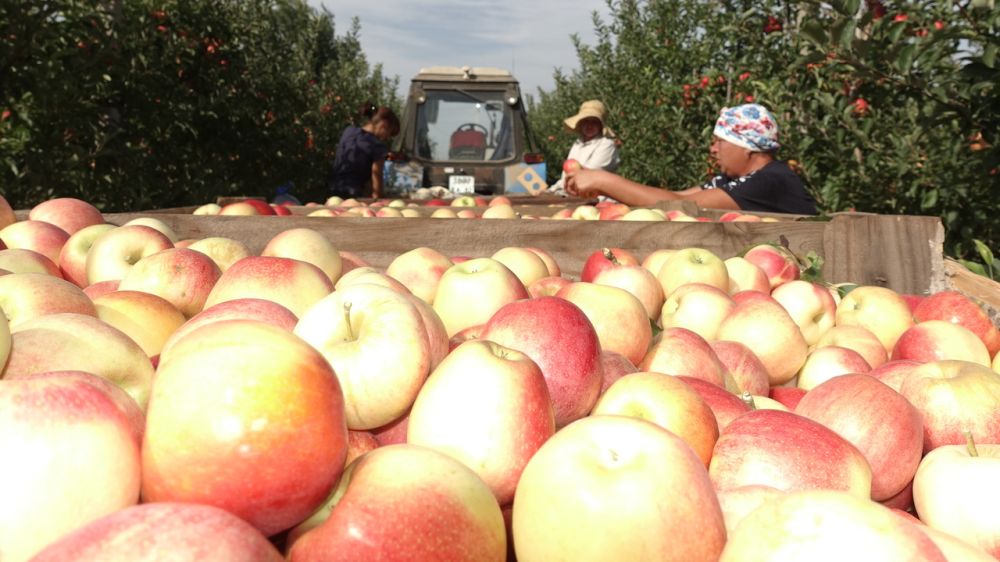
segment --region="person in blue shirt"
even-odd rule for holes
[[[784,162],[777,159],[775,153],[779,147],[777,123],[769,110],[758,104],[747,104],[729,108],[723,108],[716,122],[710,151],[720,172],[703,185],[677,191],[643,185],[606,171],[581,169],[567,178],[566,189],[568,193],[588,198],[603,195],[630,205],[650,205],[662,200],[690,200],[704,208],[773,212],[807,215],[818,214],[815,202],[798,175]]]
[[[367,103],[362,106],[361,113],[365,120],[361,126],[350,126],[345,129],[339,141],[329,181],[329,191],[331,196],[339,196],[345,199],[352,198],[378,198],[382,196],[384,163],[388,153],[387,142],[399,133],[401,123],[393,110],[387,107],[378,107],[372,103]]]

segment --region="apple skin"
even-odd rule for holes
[[[750,290],[754,290],[769,293],[771,289],[770,282],[765,272],[757,265],[749,261],[742,257],[734,256],[724,260],[730,279],[730,283],[728,291],[731,295],[741,291]]]
[[[297,317],[285,307],[270,300],[253,298],[243,298],[223,302],[204,309],[203,311],[188,320],[172,333],[169,339],[164,343],[161,353],[166,353],[171,346],[188,333],[204,324],[224,320],[240,319],[261,321],[289,331],[293,331],[298,321]]]
[[[721,432],[714,451],[709,471],[713,484],[720,490],[754,484],[766,485],[785,491],[815,490],[820,489],[844,491],[858,498],[869,499],[871,493],[872,471],[863,454],[851,443],[824,425],[797,414],[780,410],[762,409],[749,412],[735,419]]]
[[[836,326],[848,325],[865,327],[879,339],[887,353],[891,352],[900,336],[914,324],[909,307],[899,294],[891,289],[877,286],[859,286],[849,292],[838,305],[836,315]]]
[[[0,466],[0,552],[4,561],[26,561],[41,549],[65,534],[94,520],[138,502],[140,481],[139,443],[130,419],[111,395],[79,374],[67,376],[57,372],[14,380],[0,380],[0,457],[9,460]]]
[[[672,375],[685,375],[704,380],[723,388],[727,388],[727,374],[730,382],[731,376],[708,342],[696,333],[685,328],[671,327],[663,330],[652,343],[647,354],[637,365],[641,371],[656,372]]]
[[[20,249],[8,249],[0,249],[0,268],[11,273],[43,273],[58,277],[62,277],[59,267],[53,261],[41,254],[32,250]]]
[[[336,373],[343,390],[348,429],[367,430],[382,426],[404,414],[412,404],[430,372],[432,357],[426,327],[414,303],[405,296],[382,286],[370,284],[357,284],[335,291],[312,306],[301,317],[293,332],[320,352]]]
[[[301,339],[278,327],[252,320],[228,320],[204,325],[176,343],[159,365],[148,410],[142,453],[142,494],[145,502],[178,501],[215,505],[236,514],[268,536],[291,527],[312,513],[326,498],[342,472],[348,446],[343,397],[336,374],[320,353]]]
[[[901,390],[902,383],[911,370],[922,364],[918,362],[910,360],[897,360],[884,363],[880,366],[868,372],[869,375],[878,379],[897,392]]]
[[[783,306],[801,330],[804,338],[809,346],[815,345],[825,333],[835,325],[837,304],[827,287],[816,283],[808,282],[800,279],[786,282],[771,291],[771,296]]]
[[[521,281],[526,288],[534,282],[549,275],[549,268],[537,253],[524,247],[514,246],[510,246],[499,249],[489,257],[507,266]]]
[[[628,250],[620,248],[602,248],[592,252],[585,261],[581,271],[580,281],[585,282],[591,282],[601,271],[623,265],[641,265],[635,254]]]
[[[261,252],[261,256],[271,256],[297,259],[314,265],[329,277],[331,282],[336,283],[342,274],[342,260],[337,250],[327,236],[313,229],[307,228],[293,228],[282,231],[270,239]]]
[[[436,250],[426,247],[418,247],[397,256],[387,267],[386,274],[400,282],[413,294],[432,306],[441,277],[454,264],[448,257]]]
[[[548,276],[537,280],[526,288],[531,298],[546,296],[555,296],[564,287],[572,283],[572,281],[564,277],[558,276]]]
[[[720,433],[735,419],[751,410],[748,404],[731,392],[719,386],[701,379],[680,375],[676,377],[686,383],[699,394],[712,411],[715,416]]]
[[[615,381],[628,374],[638,372],[638,368],[630,361],[625,357],[619,353],[611,351],[602,351],[600,357],[603,372],[600,393],[601,396]]]
[[[664,299],[658,317],[662,328],[676,327],[689,329],[708,341],[712,341],[716,339],[720,325],[736,306],[735,302],[725,290],[705,283],[694,282],[684,284],[678,287]]]
[[[990,357],[995,356],[1000,350],[1000,332],[983,309],[966,295],[953,290],[945,290],[930,295],[922,299],[913,311],[914,320],[919,323],[929,320],[941,320],[962,326],[968,329],[981,339],[988,350]]]
[[[626,290],[614,286],[583,282],[576,282],[563,287],[555,296],[570,301],[584,312],[597,333],[601,349],[620,353],[635,364],[641,362],[647,353],[652,337],[652,329],[646,309],[634,295]]]
[[[921,520],[931,527],[952,535],[982,549],[995,558],[1000,558],[1000,531],[996,523],[1000,518],[1000,488],[996,485],[1000,476],[1000,443],[975,443],[978,456],[971,456],[967,445],[944,445],[929,452],[921,461],[914,478],[913,495],[917,511]]]
[[[161,297],[140,291],[112,291],[94,299],[93,303],[98,318],[123,332],[136,342],[150,358],[159,355],[172,334],[186,322],[186,318],[173,304]]]
[[[865,374],[847,374],[829,380],[811,389],[796,406],[795,413],[816,421],[835,431],[850,442],[862,452],[872,469],[872,487],[871,498],[876,501],[884,501],[900,493],[913,478],[923,453],[923,424],[920,412],[900,394],[875,378]]]
[[[767,369],[752,350],[742,343],[723,340],[709,342],[712,349],[716,354],[719,360],[731,374],[741,392],[745,391],[755,395],[768,395],[770,389]]]
[[[407,440],[409,417],[409,411],[399,418],[383,426],[376,428],[371,431],[376,440],[379,444],[379,446],[383,446],[395,444],[405,444]]]
[[[912,360],[922,363],[943,360],[959,360],[973,362],[989,367],[991,363],[991,357],[984,342],[973,332],[961,325],[942,320],[927,320],[913,325],[902,334],[891,351],[891,360]]]
[[[670,256],[677,251],[676,249],[660,248],[648,254],[642,261],[640,265],[650,271],[656,277],[663,265]]]
[[[744,291],[734,295],[737,305],[723,321],[716,336],[720,340],[736,341],[750,348],[767,368],[770,386],[778,386],[792,380],[805,362],[807,357],[808,346],[800,330],[788,313],[781,305],[767,294],[754,291]]]
[[[162,220],[153,216],[143,216],[129,220],[121,226],[128,226],[137,225],[150,227],[167,237],[173,244],[177,242],[179,238],[174,230]]]
[[[46,274],[38,273],[11,273],[0,277],[0,308],[8,321],[11,329],[16,331],[20,324],[41,316],[58,313],[74,313],[92,316],[97,316],[93,302],[79,287],[66,280]]]
[[[32,562],[153,562],[157,560],[197,560],[203,562],[282,562],[281,553],[253,526],[223,509],[198,504],[162,502],[131,506],[94,521],[66,535],[47,547],[34,558]]]
[[[786,406],[790,411],[794,411],[801,399],[808,392],[804,389],[796,387],[772,387],[768,393],[768,397]]]
[[[84,227],[73,233],[62,247],[58,262],[59,268],[63,277],[67,280],[81,287],[85,287],[89,284],[87,280],[86,265],[87,255],[94,242],[100,235],[118,227],[107,223],[102,223]]]
[[[88,202],[74,198],[65,197],[47,200],[34,206],[29,212],[28,219],[50,223],[60,228],[68,234],[72,235],[81,229],[92,225],[105,224],[104,217],[98,209]]]
[[[759,485],[748,485],[719,491],[717,495],[723,512],[726,524],[727,536],[732,535],[735,529],[744,518],[766,502],[785,495],[785,492],[769,486]]]
[[[565,159],[562,165],[562,169],[564,173],[568,174],[572,174],[580,170],[582,166],[578,160],[572,159]]]
[[[522,475],[513,504],[512,524],[516,555],[520,562],[563,560],[644,560],[681,561],[716,560],[725,543],[725,524],[717,498],[701,461],[683,440],[653,423],[625,416],[592,416],[577,421],[556,433],[532,458]]]
[[[207,237],[193,241],[187,248],[193,250],[198,251],[203,253],[213,260],[219,268],[221,272],[224,272],[236,262],[251,255],[249,248],[241,241],[225,237]],[[180,242],[176,245],[180,248]]]
[[[546,381],[554,409],[556,426],[561,427],[588,414],[597,400],[602,381],[601,347],[597,333],[587,316],[579,307],[564,299],[556,297],[541,297],[509,303],[499,309],[483,327],[480,338],[517,350],[525,354],[539,366]]]
[[[120,280],[107,280],[92,284],[91,284],[83,288],[84,293],[92,300],[94,300],[110,292],[117,291],[120,284]]]
[[[662,265],[657,274],[657,278],[667,299],[679,286],[689,283],[703,283],[716,287],[723,291],[729,291],[729,278],[728,271],[723,260],[709,250],[696,247],[687,247],[678,250],[671,254]]]
[[[590,415],[621,415],[646,420],[672,432],[686,442],[702,461],[707,469],[719,432],[718,425],[713,412],[697,391],[678,378],[660,373],[638,372],[624,376],[609,387],[602,395]]]
[[[107,280],[121,280],[132,266],[142,258],[173,247],[173,242],[164,234],[149,226],[135,224],[112,229],[102,234],[94,240],[87,255],[86,269],[88,285]]]
[[[243,298],[259,298],[271,300],[285,307],[298,317],[319,300],[333,291],[334,286],[329,277],[321,270],[312,264],[289,258],[258,256],[250,256],[235,263],[221,275],[209,294],[204,304],[205,309],[222,302]]]
[[[797,386],[804,389],[809,390],[833,378],[847,374],[856,373],[868,373],[871,369],[869,365],[860,354],[853,350],[837,346],[825,346],[813,350],[807,357],[797,376]]]
[[[865,327],[853,325],[840,325],[832,328],[825,333],[815,345],[813,349],[832,345],[852,349],[861,355],[872,369],[876,369],[888,360],[888,353],[877,336]]]
[[[69,234],[57,226],[46,222],[31,220],[22,220],[0,229],[0,240],[8,249],[25,249],[35,251],[47,257],[54,263],[58,263],[61,250],[69,238]]]
[[[786,494],[766,502],[746,516],[733,530],[720,557],[720,562],[789,562],[803,560],[903,560],[945,562],[946,558],[932,541],[913,523],[907,521],[877,503],[842,492],[823,490],[809,490]]]
[[[433,306],[445,325],[449,337],[470,326],[486,323],[496,312],[509,303],[529,298],[527,290],[524,285],[511,270],[501,263],[490,258],[475,258],[467,261],[457,262],[446,271],[440,279]]]
[[[501,510],[488,486],[466,466],[442,453],[416,445],[403,444],[380,447],[360,457],[346,470],[335,494],[333,506],[328,519],[296,540],[286,557],[291,562],[379,560],[502,562],[506,555],[505,527]]]
[[[471,340],[452,351],[427,379],[417,396],[409,415],[407,443],[424,446],[446,454],[468,466],[491,488],[500,506],[511,502],[522,471],[531,457],[555,432],[554,414],[545,379],[537,365],[525,354],[489,341]]]
[[[780,285],[800,278],[800,271],[797,262],[787,249],[768,244],[760,244],[749,249],[742,257],[757,266],[765,273],[772,291]]]
[[[988,368],[978,364],[964,361],[946,360],[923,364],[913,369],[902,382],[900,393],[920,411],[923,418],[925,454],[942,445],[962,444],[967,441],[963,431],[969,431],[977,443],[1000,443],[1000,375]]]
[[[202,311],[209,296],[222,274],[217,264],[208,256],[195,250],[183,248],[170,248],[141,258],[126,272],[118,287],[120,291],[141,291],[161,297],[175,306],[188,319]]]
[[[614,286],[627,291],[637,298],[642,304],[647,313],[648,318],[654,321],[659,318],[663,307],[664,299],[662,288],[654,275],[639,265],[627,265],[606,269],[598,273],[593,279],[593,283],[600,285]]]
[[[17,221],[17,218],[7,199],[0,194],[0,229],[1,229]]]

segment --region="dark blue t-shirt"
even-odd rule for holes
[[[745,176],[733,178],[722,175],[714,177],[701,187],[706,189],[713,188],[723,189],[737,204],[741,210],[809,215],[818,214],[813,198],[806,189],[801,179],[785,162],[775,160],[760,169]]]
[[[372,164],[377,161],[385,159],[388,153],[388,147],[373,134],[355,126],[349,126],[344,131],[339,142],[330,178],[329,188],[332,195],[337,195],[345,198],[354,197],[368,197],[372,196],[371,176]]]

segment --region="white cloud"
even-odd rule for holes
[[[523,92],[534,94],[538,88],[552,90],[554,69],[560,68],[567,73],[578,68],[578,60],[569,36],[575,33],[587,44],[594,44],[592,12],[597,11],[606,21],[608,10],[605,0],[443,0],[418,1],[396,0],[308,0],[315,6],[324,5],[334,16],[338,35],[349,29],[352,17],[359,17],[362,48],[370,63],[382,63],[387,75],[399,75],[401,93],[405,92],[410,78],[422,67],[444,65],[492,66],[511,70],[521,83]]]

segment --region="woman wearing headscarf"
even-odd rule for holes
[[[642,185],[611,173],[597,170],[582,170],[568,175],[566,185],[567,193],[588,197],[604,195],[630,205],[647,205],[663,200],[689,200],[704,208],[773,212],[809,215],[817,214],[815,203],[802,181],[784,162],[776,159],[775,153],[780,146],[778,139],[778,126],[771,112],[759,104],[747,104],[722,110],[714,128],[710,153],[715,159],[720,173],[703,185],[680,191],[674,191]]]
[[[579,136],[571,147],[566,160],[578,163],[581,168],[604,170],[611,172],[615,171],[619,163],[618,148],[612,131],[607,125],[608,112],[605,105],[600,100],[590,100],[582,103],[578,112],[564,120],[565,127]],[[564,194],[566,174],[565,169],[560,179],[548,189],[552,192]]]

